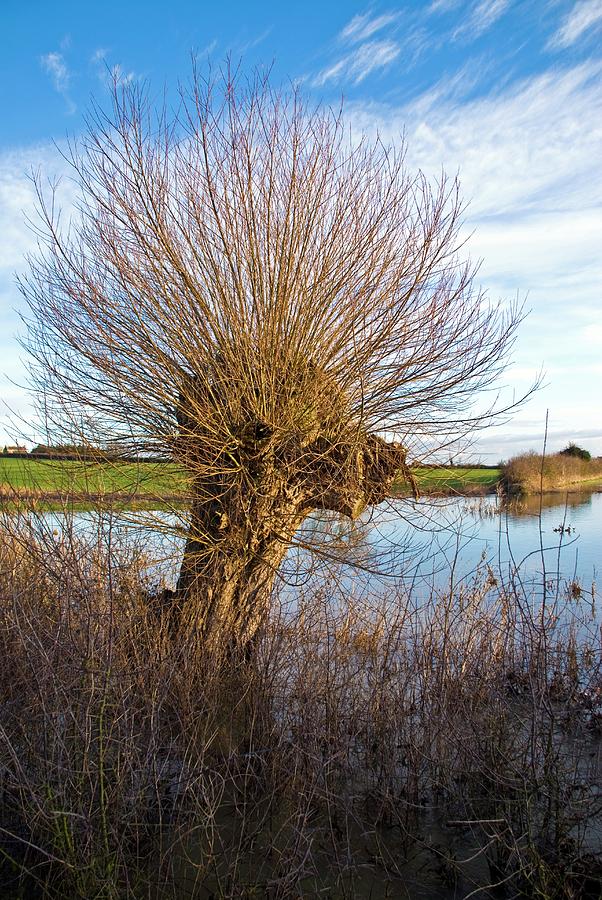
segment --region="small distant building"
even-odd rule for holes
[[[13,445],[6,445],[3,450],[4,455],[17,455],[26,454],[29,452],[25,446]]]

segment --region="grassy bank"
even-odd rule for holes
[[[537,493],[541,490],[546,492],[565,491],[569,488],[590,483],[602,482],[602,459],[585,460],[561,453],[542,456],[535,453],[526,453],[513,458],[504,465],[501,474],[501,484],[508,495],[525,495]]]
[[[131,503],[139,502],[185,501],[187,493],[186,474],[176,466],[166,463],[103,463],[63,460],[15,459],[0,457],[0,500],[22,497],[36,498],[50,502],[68,498],[76,502],[96,502],[103,499]],[[421,496],[483,495],[494,492],[500,484],[509,495],[528,495],[533,493],[563,491],[568,488],[602,481],[602,460],[585,461],[559,454],[547,456],[543,461],[540,455],[529,453],[514,458],[501,468],[442,466],[415,467],[413,471]],[[407,483],[401,480],[393,486],[393,495],[404,496],[410,492]]]
[[[428,495],[482,495],[495,491],[500,475],[500,469],[493,468],[443,466],[425,467],[415,467],[413,472],[421,494]],[[407,485],[401,482],[395,486],[395,493],[402,494],[407,491]]]
[[[0,897],[65,898],[294,898],[326,896],[336,898],[501,896],[494,886],[504,883],[508,896],[591,899],[600,895],[602,864],[599,842],[602,708],[601,631],[590,617],[593,595],[577,585],[560,586],[545,598],[523,594],[519,577],[507,585],[489,568],[440,593],[426,589],[419,598],[398,588],[389,597],[362,602],[333,581],[315,578],[296,594],[296,607],[274,611],[252,661],[232,659],[199,646],[193,633],[173,634],[144,575],[144,546],[108,550],[106,540],[56,536],[7,516],[0,539]]]
[[[149,499],[184,496],[186,491],[186,476],[177,466],[164,463],[102,463],[72,460],[12,459],[8,457],[0,457],[0,494],[8,498],[12,495],[57,499],[62,497],[83,498],[100,498],[104,496],[120,496],[124,498]]]
[[[163,498],[178,499],[186,496],[186,476],[178,467],[165,463],[102,463],[67,460],[12,459],[8,457],[0,457],[0,498],[16,495],[45,498],[50,500],[68,496],[77,499],[120,496],[124,499],[150,500]],[[421,493],[428,495],[463,494],[483,494],[495,490],[501,470],[466,467],[417,467],[414,472]],[[393,490],[397,494],[407,493],[407,485],[400,481]]]

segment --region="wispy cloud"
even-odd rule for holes
[[[337,56],[310,80],[313,86],[320,87],[330,82],[345,82],[358,85],[373,72],[386,68],[400,55],[401,47],[398,41],[389,35],[374,36],[393,25],[400,16],[395,12],[388,12],[377,15],[367,12],[353,17],[340,32],[335,43]]]
[[[123,86],[129,84],[137,78],[135,71],[127,71],[119,64],[115,64],[110,69],[110,74],[111,80],[119,85]]]
[[[25,312],[24,303],[15,283],[15,272],[23,272],[26,268],[25,255],[36,250],[37,237],[27,220],[36,222],[36,193],[29,172],[41,170],[49,180],[55,181],[68,173],[68,168],[56,147],[41,146],[0,153],[0,233],[4,236],[0,246],[0,446],[22,431],[9,410],[19,419],[30,420],[33,414],[26,393],[19,387],[26,379],[20,351],[14,336],[23,327],[18,315]],[[57,200],[68,218],[74,206],[76,196],[73,182],[65,176],[58,185]]]
[[[54,51],[42,56],[40,60],[43,69],[50,75],[55,89],[64,99],[67,105],[67,111],[71,114],[75,112],[76,106],[69,94],[69,88],[72,76],[64,57],[62,53]]]
[[[273,30],[273,26],[271,24],[262,31],[254,36],[236,45],[236,53],[241,55],[256,47],[267,39]]]
[[[570,430],[591,420],[591,409],[599,407],[598,369],[602,336],[602,312],[600,288],[602,281],[602,187],[597,166],[602,154],[602,63],[589,62],[565,68],[553,68],[508,85],[492,94],[467,100],[464,94],[437,84],[411,102],[399,106],[355,103],[347,111],[356,132],[378,133],[384,141],[397,142],[404,131],[407,136],[407,160],[412,169],[422,169],[429,177],[439,178],[442,168],[452,175],[459,171],[463,196],[470,202],[464,235],[470,238],[466,248],[474,260],[483,259],[478,278],[492,298],[521,296],[533,311],[520,331],[514,361],[519,368],[535,372],[542,366],[549,374],[549,385],[541,390],[529,406],[529,415],[539,417],[543,425],[548,407],[559,430]],[[518,447],[528,432],[517,417]],[[579,372],[574,364],[576,347],[579,353]],[[597,452],[602,452],[602,441],[596,438]]]
[[[369,13],[364,13],[353,17],[340,33],[339,37],[342,41],[350,43],[358,43],[367,40],[379,31],[396,21],[398,17],[398,13],[385,13],[375,17],[371,17]]]
[[[507,459],[516,454],[531,450],[542,453],[545,425],[545,416],[541,420],[539,430],[529,431],[525,430],[521,419],[517,420],[514,429],[510,431],[503,431],[499,429],[492,429],[489,435],[485,438],[480,438],[473,450],[471,458],[483,458],[490,462],[495,462],[501,459]],[[546,446],[548,453],[557,452],[571,441],[586,442],[587,446],[592,448],[593,452],[597,453],[596,447],[602,446],[602,430],[598,428],[584,429],[578,429],[574,427],[554,428],[554,410],[551,411],[551,428],[548,422]]]
[[[512,84],[495,94],[464,102],[462,96],[447,90],[454,78],[447,78],[443,84],[435,85],[410,103],[397,108],[381,107],[375,104],[356,104],[349,109],[358,126],[374,129],[394,140],[404,131],[408,134],[409,152],[416,165],[436,175],[443,163],[449,172],[460,168],[465,192],[472,200],[471,215],[491,215],[518,211],[582,209],[602,200],[602,185],[595,169],[602,153],[602,63],[590,62],[564,69],[553,69]]]
[[[217,39],[214,39],[201,48],[194,51],[194,58],[198,60],[205,60],[213,54],[216,49],[218,45]]]
[[[433,0],[427,11],[430,15],[433,13],[444,13],[449,12],[461,3],[461,0]]]
[[[472,39],[479,37],[498,21],[507,10],[512,0],[480,0],[472,8],[468,16],[455,30],[453,34],[454,39],[461,37]]]
[[[98,79],[105,86],[110,86],[115,83],[119,85],[124,86],[135,80],[139,76],[132,70],[128,71],[122,67],[119,63],[111,65],[108,60],[109,50],[101,47],[96,49],[90,58],[90,62],[95,66]]]
[[[104,62],[109,52],[107,48],[101,47],[95,50],[91,58],[91,62],[96,65]]]
[[[56,90],[63,94],[68,88],[70,80],[70,73],[62,55],[57,52],[52,52],[41,57],[41,62],[43,67],[51,76]]]
[[[400,48],[396,42],[389,40],[363,42],[358,48],[324,69],[313,79],[314,86],[321,86],[330,81],[350,81],[354,84],[359,84],[371,73],[387,66],[399,56]]]
[[[556,33],[552,37],[548,44],[548,48],[555,49],[564,49],[573,45],[588,31],[599,28],[602,24],[602,0],[579,0],[565,17]]]
[[[458,6],[461,0],[433,0],[433,1],[428,8],[427,12],[430,14],[437,13],[445,13],[450,11]]]

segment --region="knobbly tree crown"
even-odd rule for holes
[[[311,105],[296,91],[280,92],[262,78],[205,80],[196,75],[175,109],[153,105],[146,89],[136,84],[114,87],[111,112],[93,111],[84,137],[72,146],[68,157],[79,192],[79,205],[67,228],[40,187],[41,245],[21,286],[32,309],[28,345],[33,358],[32,376],[50,428],[67,435],[70,422],[112,451],[169,456],[189,469],[193,501],[217,510],[195,546],[217,546],[236,519],[272,515],[259,500],[270,491],[302,515],[314,508],[330,508],[352,515],[385,497],[396,471],[408,473],[406,458],[445,445],[489,420],[489,413],[475,412],[474,399],[497,379],[511,346],[519,316],[487,301],[473,282],[474,270],[460,255],[461,207],[457,181],[431,181],[405,166],[403,147],[385,147],[378,138],[352,139],[342,113]]]

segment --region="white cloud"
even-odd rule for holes
[[[562,49],[572,46],[589,30],[599,28],[602,24],[602,0],[579,0],[565,17],[559,28],[548,43],[548,47]]]
[[[108,60],[108,56],[110,51],[105,48],[98,48],[90,58],[90,62],[95,66],[98,78],[104,86],[110,87],[115,83],[122,86],[129,84],[139,76],[133,71],[126,71],[121,64],[115,64],[111,65]]]
[[[467,19],[457,27],[453,34],[454,39],[463,36],[467,36],[471,39],[477,38],[490,28],[506,11],[510,4],[511,0],[480,0],[472,9]]]
[[[241,56],[257,46],[264,41],[271,33],[274,27],[270,25],[262,31],[254,36],[240,43],[236,44],[233,50],[234,53]]]
[[[575,432],[591,423],[593,410],[599,409],[599,363],[602,347],[602,189],[598,163],[602,156],[602,64],[590,62],[570,68],[553,69],[505,87],[495,94],[466,101],[460,91],[448,87],[450,79],[400,107],[357,103],[346,110],[355,130],[377,132],[385,142],[397,142],[404,131],[408,139],[407,163],[436,179],[443,169],[452,175],[459,173],[463,196],[470,201],[464,234],[475,231],[466,247],[473,259],[483,261],[477,278],[493,299],[520,297],[532,311],[519,330],[513,365],[504,381],[510,387],[505,396],[520,395],[532,373],[544,368],[546,385],[529,404],[527,414],[543,423],[548,408],[559,432]],[[517,449],[522,449],[520,435],[528,435],[520,416],[516,417]],[[592,434],[592,451],[602,452],[602,440]]]
[[[56,90],[61,93],[67,90],[71,76],[63,57],[61,53],[55,52],[51,52],[41,57],[41,61],[43,68],[51,75]]]
[[[45,177],[55,179],[65,174],[66,164],[55,147],[40,146],[31,149],[0,153],[0,232],[4,236],[0,248],[0,446],[21,432],[18,420],[31,420],[32,411],[25,391],[15,386],[25,382],[24,367],[15,335],[23,328],[18,315],[24,311],[24,304],[15,282],[15,273],[26,271],[25,255],[36,250],[37,238],[26,219],[35,221],[36,195],[30,172],[40,170]],[[59,184],[57,200],[67,213],[74,202],[74,184],[65,177]]]
[[[438,13],[446,13],[456,8],[462,0],[433,0],[427,11],[429,14]]]
[[[524,80],[499,93],[467,102],[460,102],[438,86],[403,107],[393,108],[370,104],[349,106],[348,113],[358,129],[377,130],[386,139],[396,143],[404,130],[408,137],[408,161],[428,174],[437,175],[443,166],[450,173],[460,170],[464,196],[471,200],[470,219],[506,213],[580,209],[602,202],[602,182],[599,177],[598,162],[602,154],[602,64],[587,63],[570,69],[554,70]]]
[[[110,69],[110,78],[111,82],[114,82],[119,85],[124,86],[131,83],[136,78],[136,74],[132,71],[126,72],[120,64],[115,64]]]
[[[109,51],[105,48],[100,47],[96,49],[89,60],[94,64],[103,63]]]
[[[518,212],[510,216],[491,216],[471,223],[475,229],[469,244],[472,254],[483,259],[482,275],[495,285],[517,288],[524,292],[536,289],[547,294],[551,303],[568,295],[581,297],[582,302],[596,303],[602,292],[602,212],[598,206],[580,210]]]
[[[65,99],[69,113],[75,112],[76,107],[69,95],[68,91],[72,76],[63,56],[62,53],[54,52],[50,52],[40,58],[41,65],[44,69],[51,77],[56,91]]]
[[[354,16],[351,20],[340,33],[339,37],[342,41],[350,43],[358,43],[366,40],[379,31],[388,25],[393,23],[398,17],[398,13],[387,13],[371,18],[369,13]]]
[[[335,59],[310,80],[313,87],[320,87],[328,83],[349,82],[356,85],[360,83],[372,73],[389,65],[400,55],[401,47],[398,41],[384,36],[373,38],[376,34],[397,21],[399,13],[389,12],[374,16],[370,13],[358,14],[351,19],[338,35],[338,44],[347,45],[347,51]],[[422,37],[415,28],[410,30],[405,41],[409,46],[414,43],[414,52],[419,52],[419,45]]]
[[[34,235],[28,230],[23,213],[33,208],[34,196],[33,186],[24,173],[17,170],[18,163],[16,154],[0,156],[0,230],[3,236],[0,246],[0,272],[12,269],[22,262],[23,254],[35,246]]]
[[[542,453],[545,429],[545,414],[538,430],[527,431],[522,428],[511,431],[493,428],[486,438],[479,438],[472,448],[471,459],[475,460],[481,458],[488,463],[494,463],[501,459],[507,459],[516,454],[531,450]],[[584,445],[595,455],[602,453],[602,430],[597,428],[587,429],[579,429],[568,426],[563,428],[548,428],[546,448],[547,453],[555,453],[572,441],[576,441]]]
[[[602,353],[602,316],[600,322],[593,322],[585,326],[581,332],[580,337],[584,344],[592,346],[599,352]],[[599,375],[602,375],[602,364],[598,366]],[[602,306],[602,297],[600,297],[601,303]]]
[[[480,34],[493,25],[506,11],[510,4],[510,0],[481,0],[474,10],[472,18],[473,24]]]
[[[213,39],[202,48],[194,51],[194,58],[201,61],[205,62],[208,57],[211,57],[218,45],[217,39]]]
[[[42,173],[43,187],[57,183],[57,201],[64,210],[70,209],[75,199],[75,187],[72,181],[64,176],[69,174],[68,166],[62,156],[60,146],[40,146],[0,153],[0,231],[4,238],[0,245],[0,279],[4,279],[4,285],[14,272],[24,265],[24,255],[36,249],[37,239],[31,224],[36,222],[36,192],[31,173]]]
[[[322,86],[330,81],[350,81],[355,84],[359,84],[371,73],[387,66],[397,58],[400,52],[400,46],[392,40],[380,40],[378,41],[369,41],[361,45],[355,50],[321,71],[313,80],[313,86]]]

